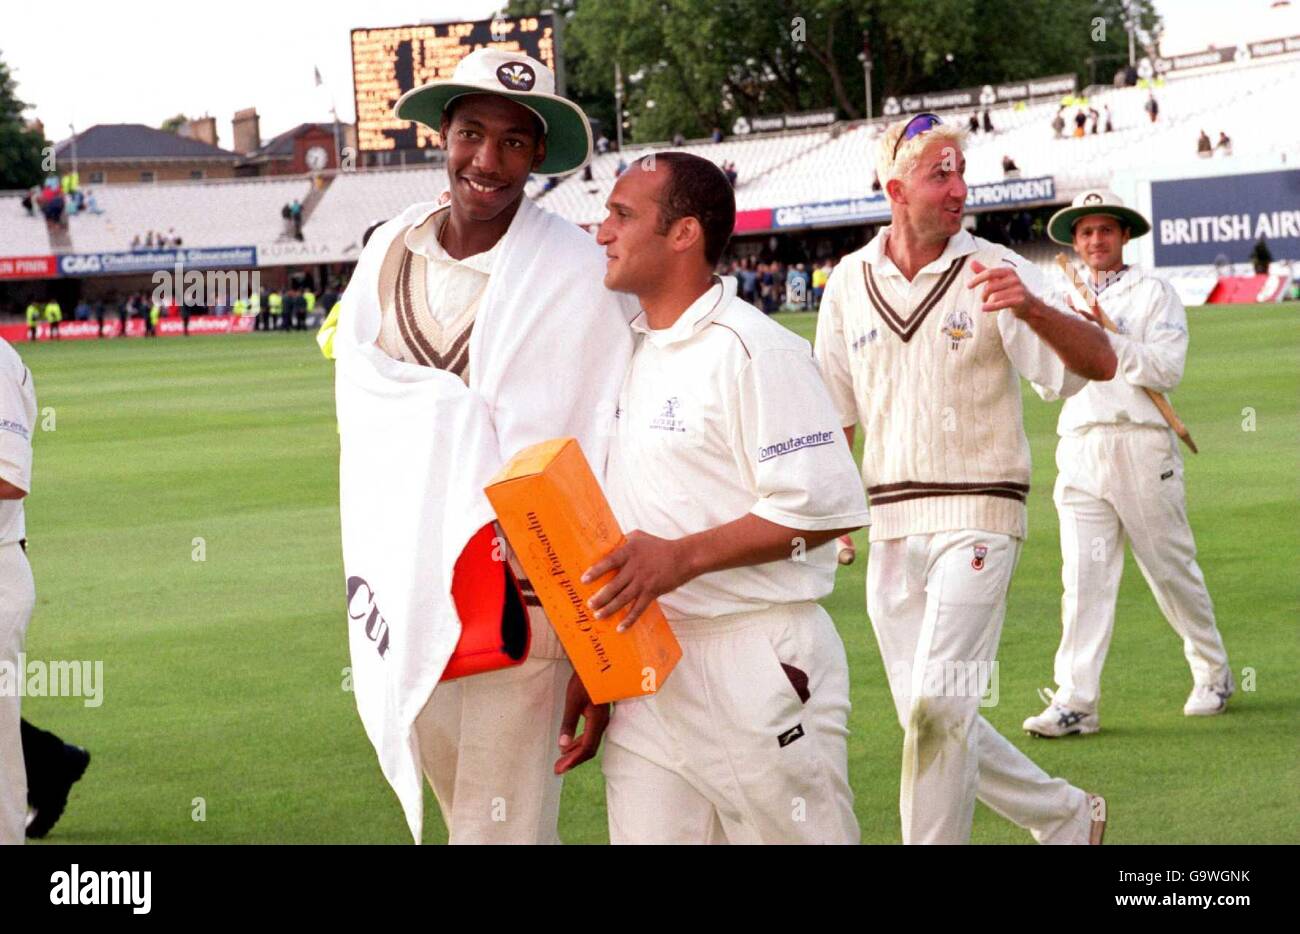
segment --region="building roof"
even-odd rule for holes
[[[240,158],[238,154],[207,143],[139,124],[99,124],[57,144],[56,159],[71,158],[73,138],[76,142],[77,159],[81,161],[104,161],[108,160],[137,161],[176,159],[218,161],[234,161]]]
[[[304,122],[276,136],[257,149],[243,157],[244,164],[256,161],[291,158],[294,151],[293,141],[307,130],[316,129],[332,134],[336,125],[331,122]],[[344,128],[344,124],[339,123],[340,133]]]

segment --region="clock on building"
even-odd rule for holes
[[[325,168],[328,163],[328,155],[326,149],[320,146],[312,146],[306,151],[305,158],[306,164],[310,170],[320,170]]]

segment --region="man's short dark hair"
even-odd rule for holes
[[[734,191],[726,176],[719,167],[709,160],[682,151],[654,154],[654,168],[664,166],[668,168],[659,199],[659,222],[656,232],[664,235],[674,222],[684,217],[695,217],[703,229],[705,257],[710,266],[715,266],[719,261],[734,229],[736,213]]]
[[[442,117],[449,125],[453,121],[455,109],[472,95],[466,94],[451,99],[444,107]],[[529,115],[532,119],[535,142],[542,142],[546,136],[546,129],[542,120],[530,110]]]

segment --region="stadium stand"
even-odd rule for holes
[[[301,177],[100,185],[93,189],[102,214],[81,213],[68,218],[69,247],[58,252],[106,252],[130,250],[133,238],[149,231],[174,229],[186,247],[212,247],[275,241],[292,236],[280,214],[281,207],[295,198],[306,201],[312,190],[311,180]],[[44,219],[22,217],[15,221],[7,218],[0,239],[0,253],[10,254],[15,246],[8,241],[17,233],[28,244],[40,243],[39,249],[28,247],[28,252],[51,252]],[[14,202],[13,207],[22,214],[21,206]]]
[[[1167,78],[1154,89],[1161,106],[1159,121],[1152,124],[1144,111],[1147,89],[1095,87],[1080,95],[1084,108],[1110,109],[1115,132],[1056,139],[1050,123],[1061,103],[1054,100],[991,109],[994,134],[972,134],[967,149],[967,180],[971,185],[1003,180],[1002,157],[1013,156],[1022,177],[1053,176],[1057,201],[1065,202],[1083,188],[1108,184],[1113,173],[1158,164],[1164,167],[1203,164],[1196,154],[1197,134],[1227,132],[1236,156],[1215,153],[1214,160],[1245,158],[1274,165],[1300,163],[1300,136],[1278,103],[1300,98],[1300,56],[1250,61]],[[94,186],[101,213],[71,216],[66,237],[48,229],[40,217],[28,218],[18,202],[22,192],[0,192],[0,256],[128,250],[136,233],[174,228],[187,247],[274,243],[292,236],[280,215],[280,207],[296,197],[308,206],[302,229],[307,243],[356,244],[365,228],[418,201],[436,199],[446,185],[445,168],[436,164],[327,174],[322,191],[307,176]],[[783,133],[729,138],[720,143],[693,141],[676,148],[737,166],[737,209],[774,208],[870,195],[876,145],[884,120]],[[555,181],[533,177],[526,189],[528,196],[578,224],[599,223],[620,162],[630,163],[661,146],[635,146],[593,157],[589,179],[579,172]],[[1048,267],[1056,248],[1029,244],[1024,248],[1036,262]],[[1214,274],[1207,268],[1186,271],[1199,282]],[[969,110],[945,115],[965,123]],[[1069,131],[1076,104],[1065,111]]]

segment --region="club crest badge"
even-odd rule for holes
[[[681,405],[679,398],[675,396],[666,399],[659,415],[651,420],[649,428],[677,432],[686,432],[685,419],[679,416],[678,411]]]
[[[971,563],[972,568],[977,571],[982,570],[985,565],[985,561],[988,551],[987,545],[980,543],[973,546],[973,557]]]
[[[528,92],[533,88],[536,78],[533,69],[525,63],[519,62],[511,62],[500,66],[496,72],[499,82],[505,87],[511,90]]]
[[[945,317],[942,332],[951,340],[950,349],[955,350],[959,349],[961,341],[968,339],[973,335],[973,323],[970,317],[964,310],[954,309]]]

